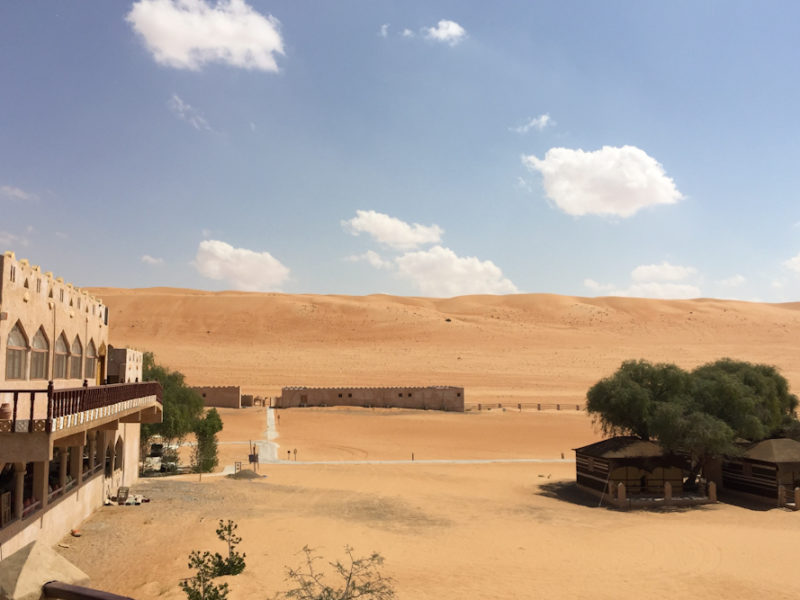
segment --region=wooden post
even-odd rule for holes
[[[794,490],[794,509],[795,511],[800,510],[800,487],[796,487]]]
[[[786,490],[784,486],[779,484],[778,489],[778,507],[782,507],[785,506],[786,502]]]
[[[715,482],[711,481],[708,485],[708,497],[710,502],[717,503],[717,487]]]
[[[672,499],[672,487],[670,482],[666,481],[664,484],[664,492],[665,504],[670,504]]]
[[[626,487],[624,483],[620,482],[617,486],[617,501],[622,502],[626,501]]]

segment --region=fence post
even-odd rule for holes
[[[521,403],[518,403],[518,409],[521,413],[522,408],[521,405]]]
[[[556,406],[558,411],[559,410],[560,412],[560,404],[557,404]]]
[[[541,411],[541,403],[537,403],[537,410],[540,411]]]

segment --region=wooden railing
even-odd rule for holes
[[[514,409],[519,411],[526,410],[573,410],[578,411],[582,410],[586,407],[581,404],[573,402],[550,403],[540,402],[510,402],[506,403],[490,402],[486,402],[478,403],[466,403],[465,410],[482,410],[505,409],[510,410]]]
[[[162,388],[158,382],[128,383],[89,387],[85,384],[84,387],[55,390],[51,381],[46,389],[24,390],[0,390],[1,395],[11,395],[13,405],[10,423],[10,432],[51,432],[53,420],[68,415],[101,408],[142,397],[155,396],[157,402],[162,403]],[[43,411],[36,411],[36,406],[40,406],[46,401],[46,419],[41,418]],[[24,411],[25,415],[19,414],[20,410]],[[9,431],[9,429],[0,429],[0,431]],[[36,413],[41,415],[37,420]]]

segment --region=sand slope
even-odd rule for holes
[[[634,358],[675,362],[687,368],[724,356],[778,365],[795,389],[800,388],[800,304],[750,303],[709,299],[674,301],[616,298],[583,298],[551,295],[469,296],[443,300],[376,295],[361,297],[224,292],[218,293],[166,288],[131,290],[97,288],[90,291],[103,299],[111,309],[110,338],[115,345],[128,345],[155,352],[158,361],[185,373],[191,385],[242,385],[245,392],[276,396],[283,385],[412,385],[445,384],[466,386],[468,401],[582,401],[588,386],[617,368],[623,359]]]

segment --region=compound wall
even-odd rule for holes
[[[241,390],[239,386],[206,386],[202,387],[193,387],[191,388],[203,397],[203,402],[205,407],[231,408],[241,408]]]
[[[352,406],[439,410],[460,412],[464,412],[464,388],[449,386],[433,386],[429,387],[383,387],[324,388],[286,387],[282,389],[282,395],[272,404],[277,408],[283,408],[307,406]]]

